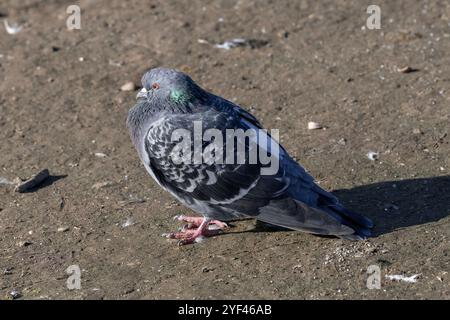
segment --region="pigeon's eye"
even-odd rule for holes
[[[157,83],[153,83],[152,85],[152,89],[156,90],[160,88],[160,85]]]

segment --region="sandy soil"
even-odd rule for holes
[[[81,1],[81,30],[66,30],[66,8],[75,1],[1,0],[0,9],[2,19],[23,24],[22,32],[10,36],[0,25],[0,177],[12,182],[16,177],[26,178],[47,167],[53,175],[43,187],[24,194],[15,193],[11,185],[0,183],[0,297],[8,299],[15,289],[26,299],[227,298],[323,299],[450,298],[450,150],[448,133],[450,116],[450,3],[446,1],[378,1],[382,11],[381,31],[364,29],[369,1],[269,1],[125,1],[121,0]],[[179,248],[159,235],[179,227],[172,219],[173,215],[190,213],[156,185],[146,173],[131,144],[125,124],[128,109],[134,104],[136,93],[119,90],[126,81],[138,82],[144,70],[156,66],[176,67],[188,73],[204,87],[249,109],[269,128],[280,128],[283,145],[314,175],[323,187],[335,191],[349,207],[375,219],[377,236],[361,243],[286,231],[269,230],[250,221],[235,223],[229,232],[197,245]],[[72,265],[80,265],[82,290],[67,290],[65,269]],[[372,264],[381,268],[381,290],[366,288],[367,269]],[[235,38],[251,39],[251,45],[225,50],[211,45]],[[416,283],[390,281],[385,275],[419,275]],[[319,121],[327,130],[307,130],[308,121]],[[371,150],[379,153],[378,161],[370,161],[365,155]],[[418,70],[410,73],[397,72],[406,65]]]

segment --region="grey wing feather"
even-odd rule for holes
[[[273,175],[261,175],[261,170],[264,166],[259,162],[255,164],[221,164],[175,164],[168,161],[167,152],[173,148],[173,142],[169,141],[171,131],[175,128],[186,128],[191,131],[192,122],[199,116],[194,114],[191,118],[187,116],[166,118],[159,128],[150,129],[146,141],[146,149],[149,154],[150,161],[149,165],[161,185],[190,207],[199,212],[212,218],[225,220],[238,217],[251,216],[268,223],[317,234],[330,234],[352,239],[360,238],[359,233],[364,237],[368,234],[366,228],[370,223],[356,214],[347,214],[334,196],[317,186],[311,176],[287,154],[280,145],[279,160],[279,170]],[[252,116],[234,104],[226,105],[221,100],[218,108],[212,108],[201,114],[204,128],[236,129],[261,128],[259,122]],[[369,223],[361,226],[360,221]]]
[[[161,118],[156,125],[151,126],[145,139],[145,149],[149,156],[149,161],[148,165],[159,183],[178,198],[187,204],[192,206],[196,204],[204,208],[208,207],[212,211],[226,212],[234,217],[257,213],[257,208],[267,204],[270,199],[283,193],[288,187],[285,174],[280,172],[275,179],[268,179],[260,174],[263,166],[259,163],[251,164],[247,161],[243,164],[219,164],[215,163],[209,164],[205,163],[199,164],[176,164],[171,161],[168,155],[177,142],[171,142],[171,135],[174,129],[182,127],[191,131],[192,123],[196,117],[183,115],[183,117],[172,116]],[[221,128],[225,129],[236,128],[246,129],[237,113],[226,113],[211,109],[202,114],[202,123],[205,128]],[[247,157],[249,152],[244,152]],[[248,151],[248,145],[246,145],[246,151]],[[227,153],[224,149],[223,154]],[[223,148],[226,149],[226,143]]]

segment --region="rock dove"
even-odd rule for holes
[[[132,141],[146,170],[160,186],[185,205],[204,217],[176,216],[178,220],[189,223],[179,232],[163,234],[169,238],[178,239],[180,245],[197,242],[207,236],[216,235],[227,227],[226,221],[248,218],[254,218],[268,224],[319,235],[333,235],[344,239],[359,240],[370,237],[373,224],[370,219],[344,208],[335,196],[315,184],[314,180],[267,132],[256,118],[238,105],[204,90],[186,74],[169,68],[154,68],[145,73],[142,79],[142,90],[136,95],[137,103],[129,111],[127,123]],[[219,138],[201,139],[201,149],[195,150],[195,138],[186,142],[189,152],[181,153],[181,136],[173,133],[184,132],[194,135],[196,127],[204,132],[210,130],[225,135],[238,130],[254,130],[266,135],[266,141],[258,135],[256,145],[279,162],[276,172],[269,174],[262,172],[270,166],[259,159],[252,162],[249,155],[254,148],[249,139],[232,143],[224,138],[221,144]],[[230,156],[233,161],[218,161],[221,152]],[[246,153],[239,161],[235,161],[239,153]],[[197,154],[197,161],[186,161]],[[210,158],[206,157],[206,150],[210,146]]]

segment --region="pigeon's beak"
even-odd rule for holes
[[[142,88],[138,93],[136,97],[136,99],[145,98],[147,98],[147,93],[149,92],[145,89],[147,88]]]

